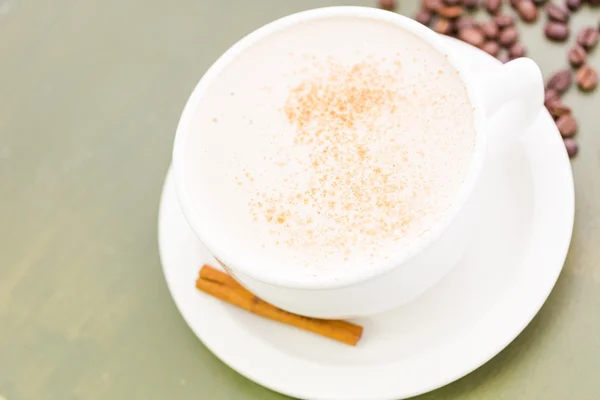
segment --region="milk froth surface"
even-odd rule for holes
[[[198,107],[188,145],[187,159],[192,201],[210,211],[209,225],[222,245],[257,262],[275,264],[282,268],[300,268],[314,272],[335,269],[366,268],[403,253],[438,222],[451,205],[465,177],[473,151],[475,139],[473,112],[464,87],[456,71],[442,55],[414,35],[389,23],[364,19],[343,17],[301,23],[275,33],[253,45],[232,61],[207,89]]]

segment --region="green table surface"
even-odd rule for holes
[[[191,332],[175,308],[163,278],[157,248],[157,213],[162,184],[170,162],[174,130],[186,99],[205,70],[227,48],[246,33],[275,18],[304,9],[337,4],[373,5],[374,0],[355,1],[311,0],[37,0],[0,0],[0,398],[12,399],[280,399],[285,398],[243,378],[214,357]],[[600,399],[600,391],[600,97],[599,93],[584,95],[572,88],[566,97],[580,121],[580,156],[573,161],[577,206],[574,237],[564,270],[546,305],[523,333],[493,360],[466,377],[419,399]],[[546,74],[566,65],[566,46],[546,43],[539,24],[521,28],[525,43]],[[600,10],[583,9],[574,17],[572,28],[598,23]],[[399,11],[412,16],[417,6],[416,0],[404,0]],[[590,62],[600,68],[600,50],[596,50]]]

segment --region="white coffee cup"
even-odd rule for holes
[[[394,308],[414,298],[438,282],[456,263],[467,248],[476,229],[477,207],[471,195],[480,175],[486,154],[486,137],[490,134],[511,135],[512,141],[531,124],[543,105],[543,82],[540,70],[532,60],[524,58],[513,61],[488,72],[475,76],[467,72],[463,61],[435,32],[412,20],[397,14],[372,8],[354,7],[330,7],[293,14],[268,24],[243,38],[220,57],[199,82],[186,104],[177,129],[173,157],[173,166],[178,196],[185,216],[196,235],[234,278],[259,297],[283,309],[302,315],[324,318],[345,318],[375,314]],[[316,19],[348,16],[390,22],[416,35],[445,56],[456,69],[467,90],[474,113],[476,140],[468,173],[453,205],[440,222],[417,242],[403,258],[377,268],[368,268],[350,271],[347,276],[325,277],[313,276],[308,279],[290,279],[285,273],[285,266],[270,270],[261,266],[254,260],[238,260],[235,249],[225,243],[216,243],[210,233],[219,227],[206,225],[190,195],[190,189],[195,183],[185,158],[190,156],[186,145],[198,105],[208,86],[227,64],[249,46],[274,32],[298,23]],[[511,119],[493,118],[505,105],[510,105]]]

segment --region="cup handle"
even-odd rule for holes
[[[522,135],[538,116],[544,102],[544,86],[542,74],[537,64],[529,58],[519,58],[505,64],[492,72],[485,74],[482,87],[482,97],[486,116],[494,131],[499,130],[499,134],[514,140]],[[510,115],[503,115],[503,119],[494,118],[504,114],[499,112],[509,106]]]

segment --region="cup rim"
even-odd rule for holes
[[[330,289],[344,287],[372,279],[404,265],[428,248],[430,244],[437,240],[454,220],[470,196],[481,170],[486,146],[486,137],[484,133],[484,116],[483,103],[474,85],[473,78],[465,75],[466,70],[463,62],[440,38],[435,32],[415,21],[402,15],[374,8],[353,6],[336,6],[308,10],[282,17],[259,28],[242,38],[221,55],[200,79],[187,101],[177,126],[173,151],[173,166],[176,190],[183,213],[195,234],[211,253],[235,273],[239,273],[263,283],[275,286],[296,289]],[[333,17],[356,17],[388,22],[408,31],[426,42],[436,50],[445,56],[457,72],[466,90],[473,112],[475,131],[475,141],[470,163],[464,180],[451,206],[434,226],[411,245],[409,249],[399,257],[393,258],[368,268],[356,268],[345,272],[341,275],[333,275],[315,276],[311,274],[301,275],[274,273],[273,269],[257,267],[253,260],[242,260],[238,255],[212,240],[210,227],[200,220],[188,192],[186,164],[186,146],[190,131],[190,127],[203,94],[212,81],[236,56],[255,43],[280,30],[298,23]]]

